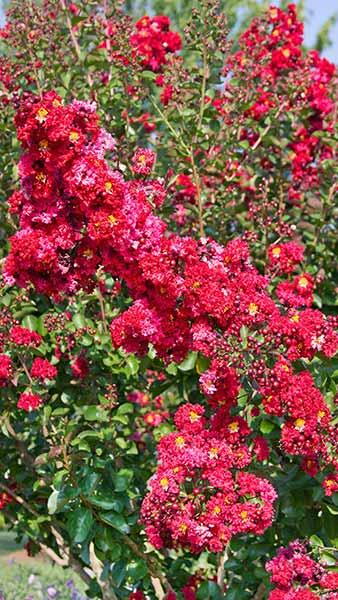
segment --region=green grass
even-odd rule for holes
[[[32,560],[26,563],[21,563],[15,560],[10,560],[6,557],[23,548],[24,542],[18,544],[15,540],[15,534],[5,530],[0,530],[0,600],[86,600],[85,593],[85,586],[79,578],[69,569],[63,569],[44,560]]]
[[[11,532],[5,530],[1,530],[0,533],[0,557],[3,557],[14,552],[23,548],[23,543],[19,544],[15,542],[15,535]]]
[[[27,564],[20,564],[2,558],[0,561],[0,600],[87,600],[84,592],[86,587],[70,569],[63,569],[59,567],[43,561],[37,561]]]

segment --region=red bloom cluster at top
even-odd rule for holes
[[[253,102],[249,108],[243,110],[247,120],[243,120],[243,111],[238,114],[238,124],[241,128],[241,139],[245,139],[252,146],[258,142],[259,134],[254,124],[250,123],[250,118],[260,122],[278,110],[279,132],[281,136],[288,126],[289,152],[280,152],[278,145],[269,145],[274,158],[282,163],[280,167],[283,173],[288,197],[291,202],[299,202],[304,191],[318,186],[322,161],[333,156],[332,148],[321,133],[326,132],[330,136],[334,103],[330,95],[329,85],[335,75],[336,69],[335,65],[319,55],[315,50],[304,53],[302,48],[303,38],[303,23],[297,19],[296,4],[290,4],[285,11],[273,6],[263,15],[255,19],[239,39],[239,50],[228,57],[224,69],[227,80],[225,84],[224,94],[213,101],[214,107],[234,126],[233,111],[231,101],[238,96],[237,80],[245,81],[249,97]],[[245,189],[247,200],[255,202],[255,189]],[[274,161],[265,160],[264,165],[268,172],[274,168]],[[245,169],[238,173],[240,180],[245,175]]]
[[[251,462],[251,455],[243,441],[245,434],[239,435],[240,427],[237,419],[232,419],[230,423],[225,419],[215,417],[208,428],[202,406],[187,403],[179,408],[175,416],[176,431],[165,436],[160,441],[158,450],[160,466],[149,482],[150,491],[143,501],[141,515],[150,541],[157,548],[183,545],[195,553],[207,549],[213,552],[220,552],[236,533],[251,533],[262,534],[271,523],[273,516],[273,504],[277,493],[268,481],[255,475],[241,470]],[[231,470],[237,469],[236,476]]]
[[[297,540],[285,547],[279,549],[276,556],[266,564],[266,569],[270,574],[271,582],[277,587],[269,594],[269,600],[316,600],[322,598],[326,600],[338,600],[338,572],[328,572],[323,565],[311,558],[308,552],[306,545]]]
[[[130,41],[131,45],[136,49],[136,54],[141,57],[143,66],[148,69],[158,72],[167,61],[167,54],[176,52],[181,49],[181,39],[179,34],[170,30],[170,19],[162,14],[154,17],[144,16],[135,24],[135,33],[131,36]]]

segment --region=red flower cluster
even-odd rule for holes
[[[20,346],[33,347],[38,347],[42,341],[42,337],[37,333],[26,328],[19,326],[15,326],[11,329],[9,337],[9,341],[16,345]]]
[[[181,545],[196,553],[206,549],[213,552],[221,551],[231,538],[238,533],[251,533],[262,534],[271,523],[273,516],[273,503],[276,497],[274,489],[268,481],[248,472],[240,471],[250,463],[251,457],[249,450],[238,435],[232,440],[232,432],[239,432],[239,425],[236,419],[231,422],[216,419],[207,426],[203,406],[188,403],[179,408],[175,416],[176,431],[165,436],[160,441],[158,450],[160,466],[149,482],[150,491],[144,499],[141,510],[141,516],[149,539],[155,547],[177,547]]]
[[[50,380],[55,378],[57,374],[57,370],[55,366],[50,363],[47,359],[35,358],[32,365],[30,374],[32,378],[35,378],[43,380],[48,379]]]
[[[168,54],[173,53],[181,49],[181,39],[179,34],[170,30],[170,19],[162,14],[154,17],[144,16],[135,24],[135,33],[131,36],[130,41],[131,45],[136,49],[136,54],[142,59],[142,63],[145,68],[152,70],[156,72],[160,71],[162,66],[166,64]]]
[[[291,281],[284,281],[278,284],[276,291],[276,293],[279,299],[283,304],[297,308],[305,306],[311,306],[313,302],[314,280],[312,276],[306,272],[301,275],[297,276]]]
[[[41,397],[35,394],[29,392],[20,394],[17,404],[17,408],[21,409],[27,412],[30,412],[35,410],[39,408],[43,403]]]
[[[295,242],[285,242],[287,243],[275,244],[269,247],[268,252],[268,257],[271,267],[275,268],[278,273],[291,273],[299,263],[303,262],[304,254],[304,247]]]
[[[337,600],[338,593],[326,593],[338,589],[338,573],[334,572],[330,573],[325,570],[324,566],[309,556],[307,546],[300,541],[296,540],[287,547],[281,547],[278,551],[276,556],[266,564],[266,569],[270,574],[271,582],[277,587],[269,594],[269,600],[314,600],[322,598],[326,600]],[[314,592],[312,588],[316,588]]]
[[[280,166],[285,182],[288,197],[291,202],[300,202],[303,192],[317,186],[321,172],[321,158],[332,158],[332,148],[323,138],[321,133],[333,131],[329,118],[334,108],[334,103],[330,96],[329,84],[333,79],[336,70],[335,65],[323,58],[314,50],[304,54],[302,49],[303,37],[303,24],[297,20],[296,4],[290,4],[285,11],[273,6],[261,17],[255,19],[239,40],[239,50],[228,57],[224,70],[228,80],[225,86],[225,94],[213,101],[213,105],[230,124],[234,124],[233,112],[227,100],[238,96],[237,80],[246,82],[249,98],[255,100],[248,109],[244,107],[238,116],[238,126],[242,128],[242,139],[246,139],[252,147],[257,142],[259,134],[253,120],[262,121],[272,112],[280,111],[279,122],[282,127],[291,127],[291,138],[288,156],[284,153],[280,156],[280,148],[272,143],[269,148],[276,160],[284,159]],[[259,200],[259,196],[255,197],[255,189],[246,190],[247,199],[254,204]],[[274,164],[266,159],[263,167],[269,171],[274,168]],[[290,96],[290,87],[297,91]],[[243,111],[248,120],[243,121]]]
[[[321,393],[315,386],[312,376],[305,371],[295,374],[290,364],[285,361],[279,361],[274,367],[269,377],[262,386],[260,390],[263,396],[263,405],[266,413],[286,418],[282,428],[282,445],[285,451],[291,454],[300,455],[315,461],[322,456],[326,464],[334,462],[332,443],[335,434],[330,426],[330,412]]]
[[[154,152],[149,149],[145,148],[139,148],[135,153],[132,159],[132,166],[134,173],[144,175],[149,175],[154,165],[156,156]]]
[[[12,362],[11,357],[6,354],[0,354],[0,387],[3,387],[7,385],[13,373]]]

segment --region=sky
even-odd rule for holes
[[[316,33],[321,27],[328,17],[330,17],[334,12],[338,13],[338,0],[307,0],[306,4],[308,16],[305,26],[305,43],[309,45],[313,44],[316,36]],[[333,42],[333,46],[325,50],[324,55],[326,57],[334,62],[338,63],[338,24],[337,22],[331,33],[331,38]],[[2,8],[0,6],[0,23],[4,24],[4,13]],[[20,0],[24,3],[26,0]],[[0,2],[2,5],[2,0]]]

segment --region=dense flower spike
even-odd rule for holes
[[[27,412],[29,412],[38,409],[42,404],[42,400],[40,396],[28,392],[26,393],[22,393],[19,398],[18,400],[17,407]]]
[[[42,337],[37,333],[26,328],[19,326],[15,326],[10,330],[9,340],[14,344],[19,346],[23,346],[30,347],[28,346],[37,347],[42,343]]]
[[[327,600],[336,600],[336,594],[332,594],[327,592],[338,590],[338,577],[336,572],[327,573],[324,565],[310,557],[309,550],[304,542],[297,540],[290,543],[288,547],[279,548],[276,556],[266,564],[266,569],[270,574],[271,583],[277,587],[269,594],[269,600],[307,600],[324,598]]]
[[[215,428],[218,419],[208,427],[203,415],[204,411],[200,405],[186,404],[179,408],[175,416],[176,431],[162,438],[159,445],[159,458],[160,466],[149,482],[150,491],[143,501],[141,515],[149,539],[155,547],[176,547],[182,544],[196,554],[206,549],[212,552],[221,551],[233,536],[239,533],[252,533],[261,534],[271,524],[274,512],[273,504],[277,493],[268,481],[253,474],[238,470],[250,464],[251,457],[247,448],[237,436],[233,439],[225,431],[232,430],[230,425],[236,426],[233,430],[238,430],[238,425],[235,420],[229,425],[225,423],[221,429]],[[236,475],[232,473],[237,468]]]
[[[179,34],[170,30],[170,19],[162,14],[154,17],[144,16],[135,24],[135,31],[130,39],[131,45],[135,48],[137,56],[141,58],[143,66],[148,69],[152,70],[156,72],[160,71],[162,66],[166,64],[168,54],[173,53],[181,49],[181,39]]]
[[[31,374],[32,378],[42,379],[42,380],[55,378],[57,374],[57,370],[55,366],[51,364],[48,360],[39,358],[35,358],[32,365],[31,370]]]

